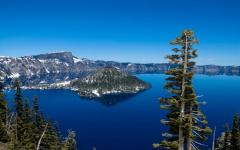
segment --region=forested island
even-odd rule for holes
[[[109,95],[128,94],[135,94],[139,92],[149,88],[151,86],[150,85],[141,80],[134,76],[127,74],[129,73],[123,72],[118,68],[110,67],[105,67],[107,68],[100,69],[84,78],[75,80],[70,83],[71,88],[76,89],[76,90],[80,95],[80,96],[93,98],[94,97],[101,97],[105,95]]]

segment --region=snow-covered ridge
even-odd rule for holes
[[[68,53],[68,51],[60,50],[61,51],[56,51],[45,53],[48,54],[53,54],[64,53]]]
[[[82,69],[89,61],[86,59],[82,59],[72,55],[72,53],[68,52],[54,52],[52,53],[42,54],[38,55],[18,57],[9,57],[1,56],[0,59],[0,71],[4,72],[5,78],[13,79],[16,78],[23,78],[31,83],[37,84],[41,84],[43,81],[50,84],[53,83],[57,82],[61,80],[65,81],[65,79],[73,79],[80,75],[83,70]],[[57,76],[49,77],[53,75],[54,74],[58,74]]]
[[[75,57],[73,57],[74,63],[83,62],[85,60]]]
[[[24,81],[23,85],[34,85],[39,84],[43,81],[49,84],[56,83],[62,81],[71,80],[76,78],[83,77],[101,68],[110,66],[122,71],[133,73],[163,73],[171,67],[171,65],[165,63],[161,64],[147,64],[125,63],[120,63],[112,61],[103,61],[97,60],[95,61],[84,58],[79,58],[75,56],[70,52],[55,52],[51,53],[29,56],[18,57],[0,56],[0,71],[3,72],[4,77],[6,78],[7,84],[10,84],[13,78],[19,78]],[[205,74],[218,75],[224,74],[229,75],[240,75],[240,66],[224,66],[208,65],[203,66],[197,66],[196,69],[197,73]],[[88,80],[86,82],[91,82],[94,80]]]
[[[13,58],[15,57],[5,56],[0,56],[0,58]]]

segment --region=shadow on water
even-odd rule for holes
[[[112,94],[104,95],[103,97],[97,98],[93,98],[81,97],[82,100],[92,101],[96,101],[106,106],[114,106],[120,103],[128,100],[134,97],[139,94],[144,92],[146,90],[142,91],[141,91],[137,93],[132,94],[128,93],[130,94]]]

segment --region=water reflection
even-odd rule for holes
[[[104,95],[103,97],[97,98],[91,98],[81,97],[81,100],[87,100],[92,101],[90,100],[100,102],[102,104],[106,106],[114,106],[120,103],[128,100],[143,92],[143,91],[140,92],[132,94],[116,94],[118,95],[114,94]]]

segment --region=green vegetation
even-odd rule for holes
[[[4,88],[3,82],[1,77],[1,73],[0,75],[0,81],[1,79],[0,84],[0,136],[1,134],[0,139],[0,141],[5,142],[7,142],[7,133],[5,128],[6,126],[5,127],[7,112],[7,105],[5,100],[4,99],[3,87]]]
[[[130,75],[116,68],[112,67],[107,67],[100,69],[84,78],[79,79],[71,82],[71,87],[77,89],[77,90],[81,96],[86,97],[101,97],[108,94],[134,94],[138,92],[146,89],[150,87],[150,85],[139,79],[135,76]]]
[[[240,119],[238,114],[235,114],[233,119],[233,123],[232,128],[231,130],[228,125],[226,125],[225,130],[222,134],[217,140],[215,148],[215,150],[240,150]]]
[[[64,142],[63,149],[61,150],[76,150],[76,144],[75,137],[76,135],[74,131],[69,130],[68,132],[68,136]]]
[[[56,124],[53,124],[50,120],[46,120],[40,112],[39,109],[38,98],[34,96],[33,105],[32,109],[29,105],[28,100],[23,100],[19,80],[15,80],[13,88],[16,90],[15,97],[15,105],[14,110],[11,111],[7,106],[7,104],[4,98],[3,87],[3,82],[0,82],[0,142],[0,148],[11,150],[71,150],[76,150],[75,132],[70,131],[68,136],[64,141],[61,137]]]
[[[193,45],[199,43],[193,32],[189,30],[184,30],[181,35],[171,42],[172,45],[178,45],[182,48],[174,48],[173,50],[174,54],[166,57],[172,65],[173,67],[169,69],[166,73],[169,77],[166,79],[167,81],[165,88],[173,95],[169,98],[161,98],[160,100],[162,109],[167,109],[169,112],[167,116],[167,120],[162,119],[161,122],[169,127],[169,132],[161,134],[166,138],[163,141],[157,144],[153,144],[153,148],[161,148],[175,150],[185,150],[185,146],[187,150],[197,149],[199,142],[206,140],[206,134],[211,133],[211,129],[207,126],[206,116],[200,111],[199,106],[200,102],[197,100],[199,96],[196,95],[194,89],[192,85],[192,79],[194,74],[194,70],[195,62],[191,60],[197,57],[197,50],[193,48]]]

